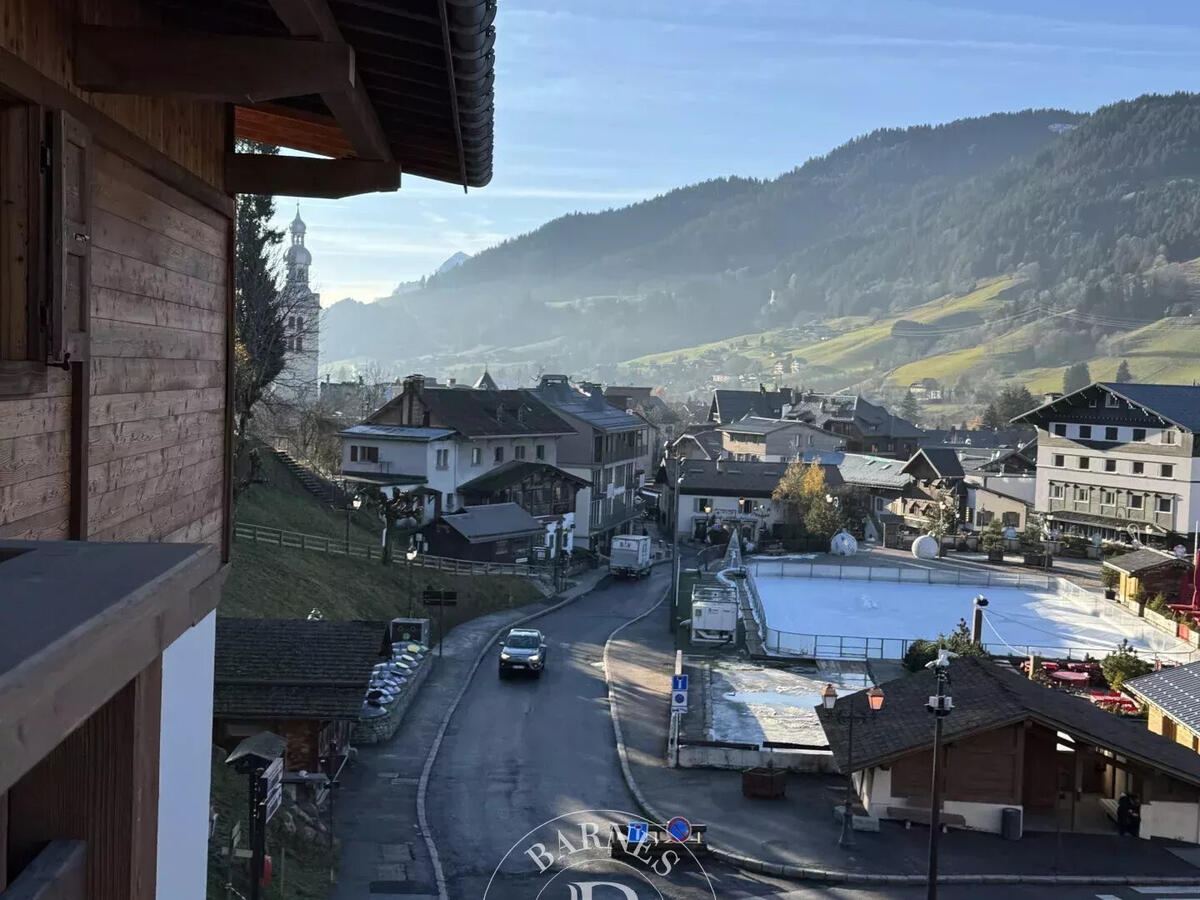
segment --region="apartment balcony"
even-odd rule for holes
[[[631,482],[626,488],[624,492],[611,498],[602,498],[592,501],[590,523],[590,531],[603,531],[624,523],[640,514],[641,508],[635,501],[636,492]]]

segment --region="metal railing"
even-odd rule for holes
[[[239,522],[234,525],[233,540],[291,549],[371,560],[382,560],[383,547],[375,545],[351,542],[347,543],[344,539],[322,535],[313,535]],[[476,575],[507,575],[530,577],[549,574],[552,569],[550,564],[539,565],[463,560],[419,554],[411,565],[455,574]],[[403,549],[393,548],[396,568],[402,568],[410,564],[404,557]]]
[[[783,559],[779,560],[754,559],[748,564],[752,574],[768,576],[928,584],[967,585],[986,587],[1003,587],[1055,589],[1063,579],[1047,575],[997,573],[981,570],[951,570],[928,568],[910,568],[887,566],[836,565]]]

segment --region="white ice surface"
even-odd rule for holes
[[[988,599],[983,640],[993,652],[1025,653],[1030,646],[1042,653],[1070,650],[1074,656],[1107,654],[1125,637],[1142,652],[1184,660],[1189,646],[1097,594],[1094,599],[1070,599],[1051,590],[843,580],[794,576],[759,575],[754,578],[770,629],[784,633],[778,638],[781,649],[812,652],[813,635],[841,635],[858,637],[902,639],[929,638],[952,631],[960,619],[971,620],[973,598],[982,592]],[[773,632],[768,637],[768,648],[776,646]]]

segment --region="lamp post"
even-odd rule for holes
[[[930,836],[928,856],[927,889],[927,900],[937,900],[938,854],[938,840],[940,827],[941,775],[940,755],[943,720],[953,709],[952,699],[946,692],[950,659],[957,654],[941,648],[936,659],[926,664],[926,668],[932,668],[936,674],[937,694],[930,697],[926,709],[935,716],[932,771],[930,822]]]
[[[677,477],[674,501],[675,510],[673,517],[673,541],[674,585],[672,611],[669,626],[671,633],[675,633],[678,616],[679,604],[680,574],[679,520],[680,516],[679,512],[681,500],[681,489],[683,481],[683,475]]]
[[[871,721],[884,704],[884,692],[876,686],[865,691],[870,711],[866,713],[855,713],[851,708],[852,700],[847,703],[844,709],[836,710],[837,692],[832,683],[827,683],[821,692],[822,703],[825,709],[833,714],[836,721],[848,725],[847,744],[847,781],[839,845],[844,848],[854,847],[853,829],[852,825],[854,798],[853,767],[853,727],[855,721]]]
[[[350,553],[350,541],[351,513],[360,509],[363,502],[362,496],[356,492],[349,501],[346,506],[346,515],[345,548],[347,557]]]
[[[405,553],[408,571],[408,595],[409,606],[408,617],[412,619],[413,613],[414,592],[413,579],[413,573],[414,563],[419,554],[422,541],[421,536],[414,534],[411,540],[409,549]]]

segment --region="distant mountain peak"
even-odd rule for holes
[[[462,251],[457,251],[440,265],[436,270],[436,274],[442,274],[456,268],[461,265],[470,258],[469,254]]]

